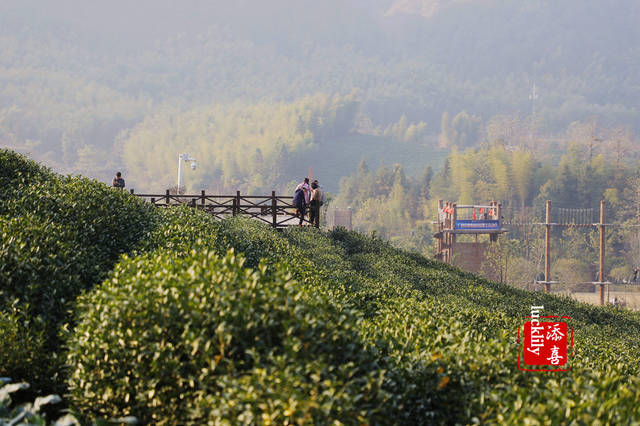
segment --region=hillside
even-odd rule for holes
[[[640,317],[634,312],[589,306],[551,295],[528,292],[487,281],[454,268],[393,247],[377,239],[342,230],[325,232],[298,227],[279,232],[240,217],[220,222],[187,207],[158,211],[122,192],[83,178],[62,178],[11,152],[1,151],[0,178],[9,190],[0,198],[1,255],[12,261],[0,271],[0,288],[4,301],[0,313],[0,340],[8,343],[0,354],[0,375],[36,383],[35,393],[57,391],[69,396],[67,402],[84,420],[132,415],[146,423],[186,423],[223,422],[249,424],[319,423],[438,424],[486,422],[493,423],[629,423],[640,419],[637,336],[640,331]],[[533,306],[544,305],[544,314],[572,316],[574,357],[569,372],[544,374],[517,370],[518,328]],[[47,308],[52,301],[74,312],[72,318]],[[92,260],[100,260],[90,274],[82,275]],[[38,251],[22,240],[41,241]],[[104,244],[95,244],[96,231]],[[62,359],[70,369],[60,370]],[[80,244],[81,250],[67,250]]]
[[[636,23],[640,18],[640,8],[634,0],[598,1],[512,1],[334,0],[321,2],[281,0],[266,3],[248,0],[236,2],[189,0],[178,4],[168,0],[129,2],[118,0],[101,6],[77,0],[43,4],[36,1],[7,0],[0,5],[0,145],[30,153],[60,171],[83,173],[107,181],[115,170],[129,166],[121,144],[136,126],[168,110],[186,113],[201,107],[290,103],[318,94],[345,95],[358,90],[360,114],[382,129],[406,116],[409,122],[426,122],[431,137],[437,136],[444,111],[454,116],[464,110],[478,117],[483,125],[499,113],[527,118],[533,109],[529,96],[534,81],[539,92],[536,108],[542,134],[555,133],[575,121],[597,116],[604,125],[629,125],[637,132],[639,88],[634,79],[639,52],[634,40],[640,39]],[[171,149],[177,152],[185,144],[175,135]],[[298,176],[292,172],[276,184],[285,184]],[[280,143],[276,137],[268,142],[275,148]],[[385,151],[396,149],[394,138]],[[471,143],[482,141],[482,131]],[[174,170],[158,170],[166,175]]]

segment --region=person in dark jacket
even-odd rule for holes
[[[296,215],[299,219],[299,223],[298,226],[302,226],[303,221],[306,214],[306,206],[307,204],[305,198],[309,196],[306,194],[308,185],[308,177],[302,184],[298,185],[294,193],[293,203],[297,210]]]
[[[123,189],[125,186],[125,181],[122,177],[121,172],[117,172],[114,178],[113,177],[112,185],[113,187]]]
[[[319,227],[320,208],[322,199],[322,192],[317,181],[314,181],[311,185],[310,211],[310,221],[316,228],[320,228]]]

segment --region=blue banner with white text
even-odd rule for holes
[[[458,230],[500,230],[499,220],[456,220],[455,228]]]

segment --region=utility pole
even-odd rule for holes
[[[544,291],[548,293],[550,290],[550,243],[551,221],[551,201],[547,199],[546,203],[545,238],[545,276]]]
[[[605,202],[603,199],[600,204],[600,222],[599,226],[600,232],[600,245],[599,262],[600,300],[600,304],[604,306],[604,270],[605,248]]]

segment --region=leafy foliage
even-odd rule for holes
[[[0,170],[3,176],[17,176],[7,184],[7,196],[0,204],[0,256],[3,260],[0,266],[0,311],[6,312],[11,320],[3,327],[8,349],[26,343],[25,351],[41,345],[41,350],[33,350],[27,359],[34,361],[27,370],[19,359],[8,359],[0,365],[0,374],[27,380],[39,389],[50,389],[51,380],[60,384],[58,354],[61,348],[58,334],[61,326],[70,319],[69,310],[80,292],[103,280],[121,254],[131,250],[155,224],[156,212],[151,207],[125,193],[88,179],[72,177],[59,177],[15,154],[2,152]],[[20,355],[7,350],[3,355],[11,358]]]
[[[53,334],[70,318],[47,307],[51,302],[62,309],[76,308],[65,334],[71,407],[90,419],[135,416],[145,423],[367,423],[383,424],[412,423],[631,423],[640,416],[640,383],[636,336],[640,333],[640,317],[634,312],[584,305],[567,298],[526,291],[488,281],[455,268],[394,247],[378,238],[340,229],[327,233],[315,229],[295,228],[279,232],[249,219],[235,218],[217,223],[201,211],[185,207],[159,212],[130,199],[128,195],[86,180],[54,177],[37,185],[17,184],[11,198],[1,205],[2,257],[8,259],[0,283],[19,280],[1,288],[8,295],[0,311],[0,338],[8,342],[0,366],[23,376],[53,377],[63,358]],[[532,305],[544,305],[546,313],[570,316],[576,338],[571,372],[539,375],[517,370],[517,330]],[[127,225],[108,215],[113,212],[126,213],[140,229],[133,236],[118,233]],[[88,188],[99,194],[104,205],[73,209],[74,198],[89,204]],[[98,229],[120,243],[100,242],[103,252],[90,244]],[[84,272],[83,265],[93,259],[101,267]],[[108,275],[108,279],[96,287],[92,281]],[[38,242],[41,252],[28,245],[26,240]],[[46,390],[47,383],[40,381],[38,391]]]
[[[74,338],[70,342],[69,362],[74,369],[69,383],[74,402],[85,411],[110,416],[122,410],[147,422],[161,423],[204,422],[209,418],[234,423],[281,422],[321,421],[374,418],[385,398],[380,388],[384,373],[375,368],[376,358],[359,343],[357,313],[334,310],[330,300],[313,297],[288,277],[286,270],[279,267],[270,275],[263,264],[256,271],[244,268],[244,260],[231,253],[220,259],[211,251],[192,252],[185,258],[161,251],[135,259],[128,259],[118,265],[109,281],[79,301],[79,316]]]

